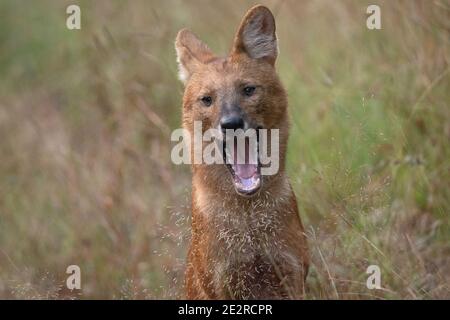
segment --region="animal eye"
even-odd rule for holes
[[[211,106],[212,102],[212,97],[210,96],[205,96],[201,98],[202,103],[206,106],[208,107]]]
[[[246,96],[250,96],[253,95],[254,92],[256,88],[253,86],[246,86],[243,91]]]

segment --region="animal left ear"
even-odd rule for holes
[[[245,54],[252,59],[263,59],[272,65],[274,65],[278,54],[278,47],[276,35],[276,29],[274,16],[268,8],[261,5],[259,5],[252,8],[246,13],[236,34],[233,47],[231,54],[236,56],[241,54]]]

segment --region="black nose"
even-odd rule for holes
[[[220,121],[220,125],[222,129],[222,130],[231,129],[235,130],[238,129],[244,129],[244,122],[243,118],[237,115],[229,115],[227,116],[223,116]]]

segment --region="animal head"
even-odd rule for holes
[[[216,127],[221,133],[226,130],[273,129],[279,129],[279,153],[280,170],[283,170],[285,147],[288,133],[287,108],[286,94],[276,72],[275,65],[278,53],[275,20],[269,9],[259,5],[250,9],[244,17],[236,33],[230,53],[225,57],[216,56],[196,35],[184,28],[178,33],[175,44],[179,66],[179,75],[185,86],[183,101],[183,127],[193,134],[194,121],[201,121],[203,132]],[[209,176],[204,179],[227,190],[230,184],[241,195],[252,195],[261,189],[263,179],[269,181],[265,176],[261,176],[261,162],[249,164],[248,159],[240,164],[231,158],[231,163],[219,165],[193,165],[194,172],[200,172]],[[248,143],[245,144],[243,153],[249,155]]]

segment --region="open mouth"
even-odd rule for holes
[[[245,137],[245,140],[241,141],[240,142],[235,136],[233,140],[225,142],[223,146],[224,150],[223,154],[225,163],[231,174],[236,192],[245,196],[250,196],[256,193],[260,188],[262,184],[262,179],[258,154],[258,139],[252,144],[249,139],[249,137]]]

